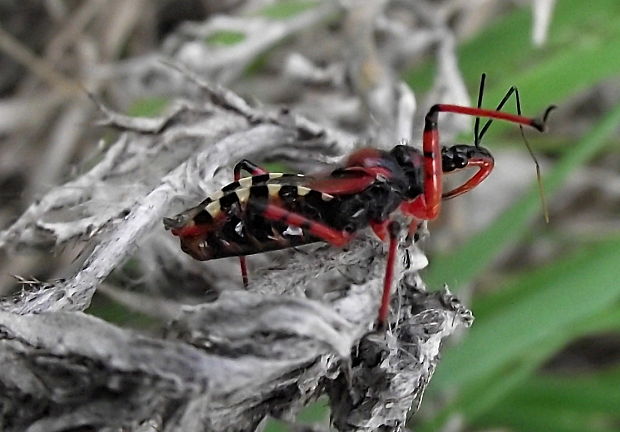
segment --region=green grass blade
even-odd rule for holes
[[[527,431],[562,432],[617,432],[617,428],[612,422],[606,421],[600,416],[589,416],[565,410],[551,410],[544,407],[524,406],[515,405],[513,406],[503,406],[491,413],[481,422],[478,425],[485,429],[490,427],[501,428],[498,430]]]
[[[516,303],[508,303],[496,309],[495,313],[477,321],[463,344],[447,352],[432,382],[441,388],[466,385],[501,369],[549,337],[556,335],[562,338],[573,330],[572,326],[604,310],[620,298],[620,265],[620,239],[615,239],[579,253],[526,276],[521,281],[522,286],[533,288],[530,294]]]
[[[432,419],[416,428],[419,432],[431,432],[443,429],[444,424],[454,415],[464,417],[470,422],[485,413],[503,399],[516,387],[535,371],[546,360],[565,343],[566,339],[552,337],[548,342],[540,344],[542,348],[531,352],[518,359],[508,369],[495,371],[463,387],[459,392],[459,396],[451,403],[445,407]],[[432,380],[429,392],[435,392],[437,387]]]
[[[482,425],[496,409],[503,404],[510,406],[513,402],[506,402],[508,396],[514,398],[514,392],[529,393],[524,398],[536,398],[536,388],[527,388],[546,382],[540,378],[528,379],[543,363],[562,347],[575,338],[594,333],[611,331],[620,329],[620,312],[614,306],[617,302],[611,301],[605,305],[605,309],[593,316],[588,315],[565,326],[558,326],[541,340],[532,335],[532,343],[499,365],[494,364],[492,354],[485,358],[475,358],[475,353],[459,367],[441,362],[440,370],[448,371],[449,378],[458,381],[461,370],[476,362],[486,362],[490,369],[484,370],[485,374],[468,381],[460,388],[458,398],[442,409],[432,420],[419,427],[420,432],[428,432],[440,429],[447,420],[457,413],[469,422],[475,422],[480,419]],[[620,396],[620,391],[615,398],[606,397],[604,393],[619,388],[616,384],[619,372],[612,372],[591,382],[582,380],[581,384],[576,383],[566,384],[563,388],[570,389],[572,385],[590,395],[590,401],[583,405],[586,416],[608,409],[608,414],[612,414],[618,405],[615,400]],[[431,384],[430,392],[436,392],[441,385],[435,378]],[[560,403],[565,408],[569,407],[571,393],[567,391],[565,400]],[[521,325],[522,332],[532,332],[537,330]],[[478,324],[487,327],[491,325],[488,320]],[[504,333],[497,335],[499,339],[506,339]],[[496,347],[500,351],[505,347],[501,345]],[[578,390],[572,389],[573,394],[578,394]],[[620,290],[618,290],[616,299],[620,297]],[[495,339],[488,344],[498,343]],[[563,381],[554,377],[552,380]]]
[[[568,410],[584,414],[604,414],[620,416],[620,368],[607,372],[594,374],[590,376],[571,376],[563,377],[535,376],[525,381],[504,401],[503,405],[538,406],[543,406],[549,409]]]
[[[523,430],[568,431],[578,430],[597,431],[615,431],[620,418],[620,391],[620,369],[588,376],[570,376],[562,377],[536,376],[524,381],[495,409],[476,422],[477,426],[488,427],[506,426]]]

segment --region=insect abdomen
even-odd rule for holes
[[[291,211],[297,212],[313,219],[320,218],[335,197],[303,186],[285,183],[285,174],[266,174],[260,176],[248,177],[227,185],[219,192],[204,201],[202,208],[194,208],[191,220],[179,228],[173,228],[173,232],[180,237],[182,249],[196,259],[207,260],[224,257],[246,255],[291,247],[314,242],[319,240],[297,227],[292,227],[282,221],[269,221],[262,216],[261,204],[274,204]],[[282,183],[270,183],[275,178],[281,179]]]

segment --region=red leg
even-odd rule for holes
[[[333,229],[319,222],[313,221],[300,214],[287,210],[273,204],[253,204],[262,211],[262,216],[269,220],[280,221],[293,226],[308,230],[311,234],[337,246],[342,246],[350,241],[352,236],[350,233]],[[373,229],[377,232],[383,232],[385,228],[379,228],[387,225],[387,230],[389,234],[389,246],[382,298],[377,320],[378,328],[384,328],[389,311],[389,306],[391,294],[391,290],[394,274],[394,264],[397,253],[398,237],[400,230],[400,226],[397,222],[391,221],[373,224]]]
[[[446,112],[457,113],[476,117],[480,117],[492,119],[499,119],[514,123],[532,127],[541,132],[544,131],[546,116],[552,107],[549,107],[542,118],[530,118],[501,111],[447,104],[439,104],[432,106],[426,117],[434,116],[436,120],[438,112]]]
[[[234,170],[234,180],[237,181],[241,178],[241,171],[244,170],[248,172],[253,176],[256,175],[265,174],[269,173],[267,171],[255,164],[250,161],[243,159],[235,165]],[[245,256],[240,256],[239,259],[240,266],[243,284],[244,287],[247,288],[249,283],[246,258]]]
[[[397,254],[398,238],[400,230],[400,225],[394,221],[388,222],[389,242],[389,246],[386,264],[386,268],[384,280],[383,292],[377,320],[377,329],[384,329],[386,325],[388,316],[391,296],[391,289],[394,276],[394,265]]]
[[[298,213],[293,212],[273,204],[268,203],[264,204],[260,203],[249,203],[257,209],[261,211],[263,217],[269,220],[280,221],[289,225],[301,228],[303,230],[307,230],[310,234],[336,246],[343,246],[350,241],[353,235],[345,231],[339,231],[319,222],[310,219]]]

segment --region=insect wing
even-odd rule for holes
[[[325,193],[332,195],[346,195],[358,193],[366,189],[376,181],[376,177],[362,171],[354,171],[344,170],[335,175],[320,179],[313,180],[307,183],[307,187]]]

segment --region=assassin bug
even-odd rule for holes
[[[370,148],[361,149],[350,155],[344,165],[333,170],[329,175],[317,178],[294,174],[271,173],[246,159],[234,166],[234,181],[196,206],[164,221],[165,227],[180,238],[181,249],[199,261],[232,256],[239,256],[244,287],[249,285],[245,255],[287,248],[319,241],[324,241],[336,246],[344,246],[359,230],[370,226],[380,239],[389,243],[382,299],[377,318],[379,328],[384,326],[388,316],[394,264],[401,227],[391,216],[397,210],[412,218],[410,233],[416,229],[420,221],[434,219],[438,216],[442,199],[450,199],[467,192],[483,181],[492,171],[494,162],[491,153],[478,144],[494,118],[543,131],[548,114],[553,107],[549,107],[541,118],[522,117],[517,89],[512,87],[495,110],[481,109],[485,74],[482,74],[477,108],[445,104],[434,105],[426,115],[422,151],[406,145],[398,145],[389,152]],[[449,147],[439,145],[438,116],[442,111],[476,117],[473,145],[460,144]],[[447,192],[442,191],[442,175],[471,167],[479,170],[460,186]],[[518,115],[499,111],[514,92],[516,98]],[[480,117],[489,119],[480,131]],[[241,171],[247,171],[251,176],[241,177]]]

